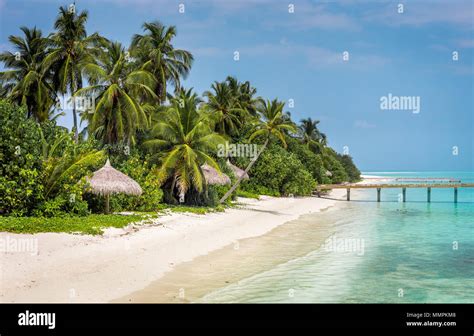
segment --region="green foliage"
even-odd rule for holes
[[[109,227],[122,228],[130,223],[145,219],[146,217],[142,215],[130,215],[126,216],[120,215],[90,215],[86,217],[55,217],[51,218],[37,217],[0,217],[0,231],[19,233],[61,232],[72,233],[90,234],[94,235],[103,234],[103,229]]]
[[[44,200],[43,190],[44,190],[40,180],[42,164],[41,161],[41,136],[36,123],[31,119],[27,119],[27,114],[24,108],[19,108],[0,99],[0,213],[18,216],[29,215],[35,206]]]
[[[182,77],[186,77],[190,71],[194,57],[189,51],[173,48],[172,40],[176,37],[177,31],[175,26],[165,26],[156,20],[155,22],[145,22],[142,29],[147,33],[143,35],[137,34],[133,35],[131,46],[131,55],[137,60],[137,67],[152,73],[157,80],[157,84],[155,90],[159,103],[163,102],[166,98],[167,92],[167,83],[172,83],[176,89],[181,87],[180,81]]]
[[[111,208],[115,211],[129,210],[142,211],[156,211],[160,209],[160,204],[163,199],[163,193],[155,165],[151,164],[149,157],[141,158],[137,153],[133,153],[125,160],[121,162],[113,161],[115,168],[132,178],[142,187],[143,193],[139,196],[132,196],[119,194],[111,197]],[[101,206],[98,210],[104,209]]]
[[[361,174],[359,170],[354,163],[351,156],[347,155],[345,155],[337,154],[337,158],[344,168],[348,176],[350,182],[357,182],[361,180],[360,174],[361,176]]]
[[[156,122],[152,130],[152,139],[143,143],[158,157],[161,164],[159,175],[160,179],[168,190],[170,198],[174,198],[180,194],[185,196],[188,191],[194,189],[199,192],[203,192],[205,188],[205,179],[200,166],[205,163],[220,172],[219,166],[209,154],[216,151],[217,144],[224,142],[223,138],[213,131],[207,117],[198,111],[197,106],[200,100],[196,94],[189,90],[183,91],[171,99],[171,105],[164,109],[159,109],[156,114]]]
[[[333,149],[329,148],[325,148],[323,155],[323,159],[324,165],[327,170],[331,172],[331,183],[337,184],[343,182],[348,181],[349,178],[343,166],[339,161],[336,153]]]
[[[222,197],[229,189],[229,185],[206,185],[202,193],[195,189],[191,189],[186,196],[185,200],[185,204],[201,206],[214,207],[219,205],[219,201]],[[234,175],[232,170],[226,164],[224,159],[218,159],[217,162],[220,172],[227,175],[231,180],[231,184],[235,182],[236,178]],[[229,199],[223,204],[227,205],[231,205],[231,201],[236,198],[234,197]]]
[[[238,197],[248,198],[255,199],[259,199],[261,195],[247,191],[241,190],[237,190],[236,195]]]
[[[321,152],[326,144],[326,136],[324,133],[320,132],[317,126],[320,121],[318,120],[313,120],[310,118],[301,120],[300,126],[298,127],[299,133],[299,137],[300,135],[302,141],[306,146],[308,148],[313,150],[317,153],[321,153]]]
[[[215,212],[221,212],[225,210],[225,206],[219,205],[214,207],[198,206],[197,206],[175,205],[160,204],[160,210],[168,210],[172,212],[179,213],[191,213],[203,215],[204,214]]]
[[[88,142],[75,145],[72,136],[61,127],[56,126],[54,122],[49,122],[39,125],[31,119],[27,119],[25,110],[0,100],[0,137],[1,141],[0,150],[1,163],[0,170],[0,213],[18,216],[36,215],[41,216],[52,216],[68,214],[87,215],[87,205],[82,199],[85,183],[83,178],[99,167],[105,159],[103,152],[93,149],[94,143]]]
[[[303,119],[298,128],[279,99],[263,101],[249,82],[241,82],[232,76],[212,85],[211,90],[204,93],[206,103],[196,94],[181,87],[181,79],[187,77],[194,58],[189,51],[174,48],[172,42],[176,35],[176,26],[167,27],[158,22],[144,23],[144,35],[134,34],[129,50],[117,42],[111,42],[97,34],[88,35],[86,29],[87,11],[73,12],[62,6],[54,25],[54,32],[46,37],[37,29],[21,28],[24,36],[10,36],[11,47],[22,55],[20,59],[8,51],[0,54],[5,70],[0,72],[0,95],[17,106],[0,100],[0,215],[16,216],[65,217],[61,223],[46,219],[44,225],[31,221],[40,228],[63,231],[71,225],[66,217],[73,215],[87,216],[91,211],[102,211],[104,200],[87,192],[86,177],[103,165],[107,155],[115,167],[138,182],[143,190],[142,196],[115,195],[110,199],[113,210],[157,211],[163,207],[163,200],[176,205],[180,196],[185,196],[185,204],[214,207],[221,202],[228,206],[236,195],[256,198],[258,194],[277,195],[310,195],[316,183],[336,183],[360,180],[360,173],[350,156],[338,154],[327,146],[326,135],[318,130],[318,120]],[[77,108],[73,107],[74,134],[57,125],[53,116],[58,95],[67,93],[76,96],[95,97],[95,110],[82,114],[88,125],[83,137],[78,135]],[[258,143],[263,154],[255,162],[241,157],[236,160],[239,167],[249,167],[250,181],[244,181],[239,189],[240,178],[236,178],[222,159],[216,159],[216,147],[226,139],[236,143]],[[232,186],[207,185],[201,167],[205,163],[231,177]],[[29,232],[36,232],[27,224],[18,220],[17,225]],[[174,86],[175,96],[168,94],[168,85]],[[99,232],[95,226],[86,228],[84,232]],[[170,104],[163,106],[167,97]],[[88,132],[88,141],[83,140]]]
[[[314,189],[316,182],[295,154],[290,153],[276,144],[272,144],[260,157],[250,171],[250,180],[241,185],[243,190],[259,194],[276,195],[287,195],[292,194],[296,196],[303,195],[310,195]]]
[[[15,50],[15,52],[7,51],[0,54],[0,59],[8,70],[0,72],[0,85],[4,90],[4,94],[10,101],[26,107],[28,115],[38,121],[44,121],[48,119],[50,110],[54,102],[54,93],[50,83],[50,72],[44,61],[47,54],[47,49],[48,39],[42,36],[41,30],[34,28],[20,27],[25,37],[17,36],[9,36],[9,40]],[[20,59],[15,54],[16,52],[20,52]]]
[[[212,91],[206,91],[203,95],[208,98],[204,109],[210,114],[210,117],[216,126],[216,131],[224,137],[238,136],[244,123],[252,119],[251,115],[255,116],[257,108],[261,104],[261,99],[252,97],[257,93],[255,89],[251,87],[249,82],[241,83],[234,77],[229,77],[223,82],[214,82],[211,87]]]
[[[288,137],[287,139],[288,147],[288,151],[295,154],[299,160],[303,163],[307,171],[311,173],[312,177],[319,183],[328,183],[328,179],[325,174],[326,170],[321,156],[320,154],[316,154],[309,149],[307,145],[302,143],[296,139]]]
[[[75,96],[88,95],[93,95],[97,97],[93,113],[84,114],[89,122],[89,130],[94,136],[105,144],[130,143],[135,141],[135,134],[137,129],[144,129],[148,124],[148,119],[145,111],[148,105],[141,102],[141,98],[157,98],[153,91],[156,81],[151,73],[142,69],[134,69],[127,60],[125,48],[118,42],[113,43],[107,42],[104,46],[106,50],[99,59],[85,65],[83,70],[89,77],[91,85],[76,91]]]

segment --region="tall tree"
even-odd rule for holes
[[[159,97],[161,103],[166,100],[167,90],[167,84],[170,83],[175,87],[175,91],[180,88],[181,78],[185,78],[188,74],[192,65],[193,57],[189,51],[174,48],[172,41],[177,33],[175,25],[167,27],[157,21],[143,24],[145,35],[135,34],[132,39],[131,53],[135,60],[146,70],[152,73],[156,77],[157,83],[155,94]]]
[[[0,54],[0,60],[8,70],[0,72],[0,82],[2,86],[2,95],[19,105],[26,105],[28,116],[34,118],[40,122],[47,120],[50,112],[55,101],[54,91],[51,86],[50,77],[50,72],[44,61],[48,51],[46,39],[42,35],[41,30],[34,28],[20,27],[25,37],[17,36],[9,36],[9,40],[15,50],[14,52],[7,51]]]
[[[248,139],[251,141],[257,137],[262,137],[265,139],[263,145],[258,152],[257,155],[252,158],[245,170],[245,174],[241,174],[237,181],[235,183],[226,193],[221,199],[219,203],[223,203],[235,190],[266,148],[271,137],[274,137],[280,141],[286,149],[285,132],[296,132],[296,128],[293,122],[287,118],[283,111],[284,107],[284,103],[275,99],[272,101],[268,100],[259,108],[258,112],[261,118],[260,122],[257,125],[255,130]]]
[[[151,99],[158,99],[152,89],[156,84],[153,75],[145,70],[134,70],[131,64],[127,61],[126,52],[123,46],[117,42],[113,43],[109,42],[105,44],[107,52],[96,62],[84,64],[83,71],[92,85],[81,89],[76,92],[77,97],[83,94],[95,96],[95,109],[92,114],[87,114],[90,131],[105,144],[115,144],[120,143],[128,145],[133,142],[136,130],[147,128],[148,120],[146,110],[150,108],[146,103],[142,103],[139,98],[145,96]]]
[[[217,132],[225,137],[229,137],[237,133],[241,125],[242,118],[246,111],[239,107],[236,94],[232,91],[231,87],[224,82],[222,83],[216,82],[211,85],[211,91],[207,91],[203,94],[208,100],[206,106],[206,110],[211,114],[211,118],[215,123]]]
[[[234,77],[228,75],[226,82],[236,100],[237,105],[242,109],[244,109],[248,114],[252,116],[256,116],[258,108],[264,101],[261,97],[256,96],[257,92],[256,88],[252,87],[249,81],[244,82],[240,82]]]
[[[185,195],[191,187],[201,193],[205,187],[205,179],[200,165],[206,163],[220,172],[217,162],[208,154],[216,150],[217,145],[224,142],[223,138],[211,129],[207,115],[199,112],[197,107],[200,100],[191,90],[183,90],[170,100],[171,106],[162,106],[156,115],[157,119],[152,129],[152,138],[143,144],[161,154],[161,167],[159,173],[160,179],[165,182],[170,181],[169,186],[172,196],[177,191],[179,195]]]
[[[326,136],[324,133],[320,132],[317,126],[320,121],[318,120],[313,120],[310,118],[302,119],[299,127],[298,127],[302,142],[308,146],[308,148],[312,148],[316,147],[320,153],[326,144]]]
[[[86,29],[85,25],[88,17],[87,11],[81,11],[78,15],[74,6],[68,7],[60,7],[58,16],[54,25],[56,32],[50,35],[50,41],[51,49],[45,61],[48,66],[51,66],[54,72],[54,81],[55,89],[60,93],[74,95],[78,89],[83,88],[82,65],[91,61],[99,50],[94,47],[102,38],[97,34],[87,35]],[[77,108],[75,99],[72,99],[72,105],[74,132],[74,138],[77,143],[78,140],[78,131]]]

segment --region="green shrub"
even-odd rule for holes
[[[344,168],[348,176],[350,182],[357,182],[361,180],[360,174],[361,176],[361,174],[359,170],[354,163],[352,157],[348,155],[345,155],[337,154],[338,159]]]
[[[261,195],[254,193],[242,190],[238,190],[236,193],[237,196],[240,197],[247,198],[258,199],[260,198],[259,196]]]
[[[19,216],[29,215],[38,203],[42,202],[44,198],[43,191],[43,186],[40,179],[42,166],[41,155],[41,136],[36,122],[26,117],[26,109],[18,107],[3,100],[0,100],[0,214]]]
[[[113,166],[120,171],[135,180],[141,187],[143,191],[142,195],[138,196],[133,196],[121,194],[111,196],[110,201],[111,211],[117,211],[131,210],[140,211],[155,211],[159,210],[159,206],[163,199],[163,192],[160,187],[160,183],[155,170],[156,167],[150,163],[147,157],[143,158],[137,152],[123,158],[117,157],[112,162]],[[101,212],[104,208],[104,203],[103,198],[95,196],[89,196],[88,200],[94,212]]]
[[[297,139],[292,138],[288,137],[287,142],[288,147],[288,151],[295,154],[298,158],[304,165],[306,170],[311,173],[312,177],[319,183],[328,183],[328,179],[325,174],[326,170],[321,156],[320,154],[315,154],[307,145],[303,144]],[[330,178],[329,181],[330,184]]]
[[[266,149],[249,172],[250,180],[242,184],[242,189],[253,193],[270,195],[274,196],[291,194],[296,195],[310,195],[316,184],[314,179],[294,153],[289,152],[277,145],[273,144]]]
[[[337,184],[350,180],[344,168],[338,159],[337,154],[332,148],[326,147],[323,156],[323,161],[326,169],[332,173],[331,177],[331,183]]]

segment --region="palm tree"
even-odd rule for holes
[[[25,37],[15,36],[9,36],[9,40],[13,45],[16,51],[14,53],[6,51],[0,54],[0,59],[8,70],[0,72],[0,82],[2,85],[2,95],[19,105],[25,104],[27,108],[28,117],[33,117],[39,122],[47,120],[52,107],[55,101],[54,91],[51,86],[49,69],[45,65],[44,61],[47,51],[47,46],[46,39],[42,37],[41,29],[33,28],[21,27]]]
[[[155,85],[155,81],[151,73],[145,70],[134,70],[132,66],[127,60],[124,47],[119,42],[109,43],[105,45],[107,51],[98,62],[83,64],[83,71],[91,85],[78,90],[75,95],[90,94],[95,96],[95,110],[85,116],[89,119],[89,132],[95,134],[96,138],[101,139],[104,144],[112,144],[123,143],[129,145],[134,142],[134,136],[137,129],[144,129],[148,124],[147,110],[151,107],[140,101],[139,97],[157,98],[152,89]]]
[[[284,102],[279,102],[276,98],[272,101],[268,100],[259,108],[258,112],[260,115],[262,120],[258,123],[256,129],[249,138],[250,141],[257,137],[263,137],[265,140],[263,145],[260,149],[256,156],[254,156],[246,168],[245,173],[240,176],[236,182],[226,193],[221,199],[219,203],[223,203],[235,190],[260,156],[266,148],[271,137],[277,138],[286,149],[285,132],[296,132],[296,128],[293,122],[287,118],[283,112],[284,106]]]
[[[180,77],[185,78],[189,73],[193,60],[192,54],[188,51],[174,48],[172,44],[172,40],[176,35],[177,31],[175,26],[171,26],[167,27],[157,21],[149,23],[144,23],[143,28],[146,33],[145,35],[135,34],[132,39],[131,51],[132,55],[138,63],[142,65],[143,69],[147,70],[155,76],[157,83],[155,94],[159,97],[161,103],[165,101],[167,92],[167,83],[171,83],[175,88],[176,92],[180,87]]]
[[[152,129],[152,138],[143,144],[151,149],[158,149],[161,156],[161,167],[159,171],[159,176],[162,181],[170,181],[170,191],[173,196],[176,188],[179,194],[184,196],[191,187],[201,193],[205,187],[205,179],[200,165],[206,163],[220,172],[218,164],[208,153],[215,150],[218,144],[223,143],[224,139],[212,130],[206,115],[196,109],[200,100],[191,89],[186,91],[182,90],[170,101],[171,105],[159,107],[156,115],[157,119]]]
[[[249,81],[242,83],[238,81],[235,77],[227,76],[226,82],[236,100],[236,104],[242,109],[246,111],[250,116],[256,116],[258,107],[265,101],[260,97],[255,97],[257,92],[255,88],[251,86]]]
[[[220,83],[216,81],[211,87],[212,91],[206,91],[203,95],[209,100],[206,104],[206,110],[211,113],[211,118],[215,123],[217,132],[223,136],[231,136],[237,133],[241,125],[242,118],[245,114],[247,112],[237,105],[237,98],[231,89],[231,87],[224,82]]]
[[[59,190],[64,179],[79,181],[84,171],[91,167],[97,166],[97,164],[104,161],[106,156],[104,151],[101,151],[94,149],[82,152],[78,151],[76,146],[73,146],[71,150],[58,157],[50,156],[43,162],[44,166],[43,178],[44,192],[45,197],[52,198]]]
[[[55,88],[59,93],[64,94],[69,92],[71,96],[75,94],[77,90],[81,89],[83,85],[82,68],[82,64],[90,62],[94,58],[95,54],[99,49],[94,47],[102,38],[97,34],[89,35],[88,37],[85,26],[88,16],[87,11],[82,11],[78,14],[70,8],[60,7],[58,16],[54,25],[56,32],[49,36],[51,49],[45,61],[47,65],[52,67],[54,74],[54,82]],[[73,107],[74,137],[76,144],[78,140],[77,107],[73,98]]]
[[[320,121],[318,120],[313,120],[310,118],[302,119],[299,127],[300,134],[302,138],[302,142],[309,147],[316,146],[320,152],[326,144],[326,136],[324,133],[320,132],[317,126]]]

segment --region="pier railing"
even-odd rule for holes
[[[381,189],[392,188],[400,188],[402,191],[402,198],[403,202],[406,202],[406,188],[427,188],[427,202],[431,202],[431,188],[453,188],[454,192],[454,202],[457,202],[458,198],[458,188],[474,188],[474,183],[404,183],[386,183],[382,184],[372,183],[368,184],[364,183],[349,183],[345,184],[324,184],[318,185],[315,192],[319,198],[323,190],[336,189],[347,189],[347,201],[350,201],[350,193],[351,189],[377,189],[377,201],[380,202],[381,196]]]

